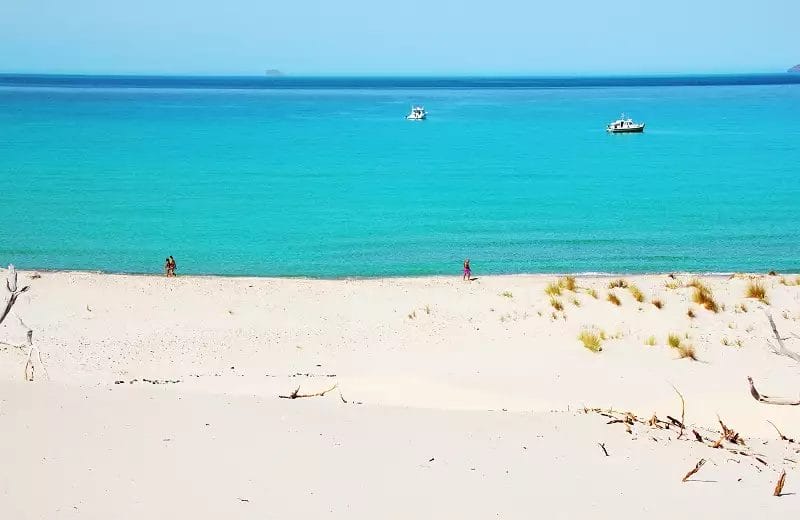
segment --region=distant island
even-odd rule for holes
[[[275,77],[284,75],[283,72],[277,69],[268,69],[265,71],[265,75]]]
[[[793,73],[800,73],[800,64],[799,64],[792,67],[786,72]]]

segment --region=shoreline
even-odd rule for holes
[[[718,278],[741,276],[786,276],[791,277],[800,275],[800,271],[794,272],[781,272],[771,271],[765,272],[743,271],[647,271],[615,272],[589,271],[587,272],[529,272],[474,274],[475,279],[488,278],[524,278],[561,277],[570,276],[582,278],[608,278],[654,276],[692,276]],[[387,275],[368,276],[352,275],[336,277],[322,277],[303,275],[270,275],[207,273],[177,274],[176,278],[199,279],[216,278],[231,279],[279,280],[328,281],[369,280],[437,279],[460,278],[461,274],[455,271],[451,274]],[[110,276],[120,276],[154,278],[165,277],[164,273],[146,272],[134,272],[75,269],[24,268],[14,265],[19,273],[82,274]],[[7,272],[7,264],[0,267],[0,272]]]

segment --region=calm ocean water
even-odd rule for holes
[[[720,77],[479,79],[147,78],[0,76],[0,177],[5,191],[0,209],[0,263],[35,268],[159,272],[166,255],[175,255],[181,273],[337,276],[412,275],[459,272],[462,258],[470,256],[476,274],[517,272],[799,271],[800,255],[800,75]],[[607,135],[603,127],[624,112],[648,125],[642,135]],[[430,114],[426,122],[404,121],[411,103],[423,103]]]

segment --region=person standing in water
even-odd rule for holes
[[[470,260],[471,259],[467,258],[464,260],[463,267],[463,280],[471,280],[471,275]]]

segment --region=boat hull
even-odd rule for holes
[[[608,133],[641,133],[644,131],[645,125],[640,125],[642,126],[637,126],[625,128],[607,128]]]

